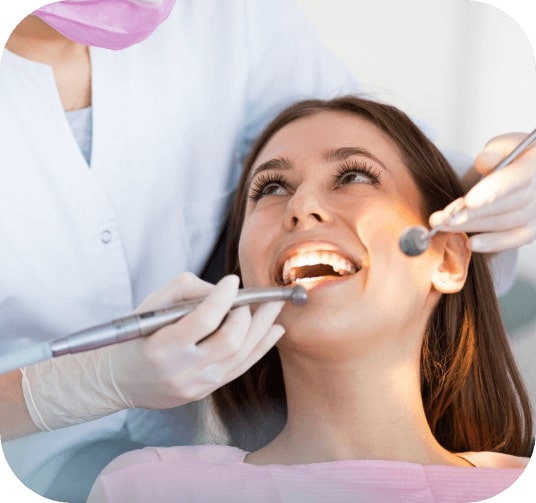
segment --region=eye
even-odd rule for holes
[[[347,161],[339,166],[335,175],[335,185],[338,187],[350,184],[361,184],[376,185],[380,183],[380,171],[364,162],[358,161]]]
[[[283,177],[278,174],[261,174],[252,181],[248,195],[249,200],[257,201],[264,197],[273,195],[277,196],[288,195],[287,184]]]

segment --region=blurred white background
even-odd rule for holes
[[[476,1],[459,0],[295,0],[308,16],[327,46],[351,68],[366,92],[398,106],[414,117],[432,126],[439,146],[444,149],[458,151],[473,158],[479,153],[486,141],[499,134],[512,131],[532,131],[536,126],[536,76],[534,51],[525,33],[511,17],[492,5]],[[518,279],[510,293],[501,300],[505,320],[516,356],[525,378],[536,411],[536,242],[520,249]]]
[[[477,154],[485,142],[494,135],[502,132],[532,130],[536,122],[536,78],[534,54],[528,39],[512,18],[489,4],[465,0],[315,0],[296,0],[312,21],[324,41],[352,70],[367,91],[393,103],[434,126],[439,144],[447,148],[460,150],[472,156]]]

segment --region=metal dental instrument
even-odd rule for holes
[[[422,226],[413,226],[406,229],[402,234],[399,241],[400,247],[403,253],[409,256],[416,256],[422,254],[429,246],[431,237],[443,228],[444,223],[435,226],[429,230]],[[490,173],[500,170],[507,166],[531,144],[536,138],[536,128],[507,156],[494,167]],[[446,221],[452,222],[455,216],[460,213],[463,209],[466,209],[465,203],[462,198],[449,212]]]
[[[149,335],[162,327],[175,322],[192,311],[205,299],[197,298],[157,310],[133,314],[103,324],[88,328],[64,337],[44,342],[20,351],[0,356],[0,374],[42,361],[53,357],[87,351]],[[251,304],[281,300],[285,301],[290,300],[293,305],[300,306],[304,305],[308,299],[307,292],[303,286],[297,285],[293,287],[258,288],[240,289],[231,308]]]

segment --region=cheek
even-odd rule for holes
[[[431,278],[430,257],[428,252],[418,257],[408,257],[401,251],[399,242],[402,232],[409,226],[423,223],[421,217],[406,206],[386,205],[381,205],[376,208],[371,208],[366,217],[360,220],[358,227],[360,236],[369,254],[371,272],[384,286],[385,292],[395,288],[399,292],[404,285],[408,292],[414,291],[425,292],[430,288]],[[411,284],[415,288],[410,288]]]
[[[398,250],[400,236],[407,227],[415,224],[420,223],[420,217],[403,206],[377,202],[371,202],[358,216],[356,220],[356,226],[360,237],[366,245],[374,243],[376,250]]]
[[[255,241],[251,239],[246,227],[244,225],[239,243],[238,252],[239,261],[243,285],[247,287],[251,284],[252,274],[253,274],[251,257],[255,256],[255,250],[251,248]]]
[[[265,233],[261,223],[254,217],[248,217],[244,222],[238,248],[239,259],[242,278],[243,283],[245,287],[257,286],[263,283],[262,278],[267,274],[268,254],[267,245],[271,240],[270,236]]]

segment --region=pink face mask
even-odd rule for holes
[[[85,45],[101,47],[111,49],[123,49],[140,42],[149,36],[168,16],[176,0],[65,0],[44,6],[33,13],[61,34],[74,41]]]

